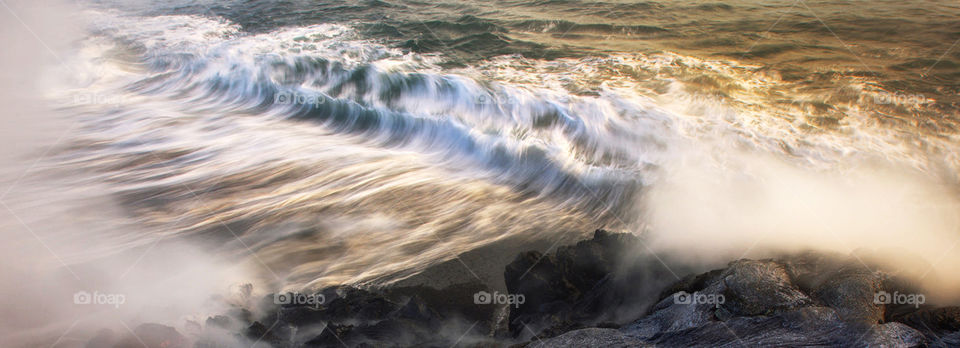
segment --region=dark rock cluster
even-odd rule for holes
[[[475,344],[490,336],[495,329],[495,306],[479,305],[474,302],[474,294],[485,289],[480,283],[454,285],[443,289],[423,287],[410,287],[370,290],[344,286],[324,289],[320,293],[324,298],[324,302],[318,305],[306,304],[290,304],[276,305],[273,294],[264,298],[261,307],[267,309],[266,314],[245,328],[244,335],[247,340],[268,342],[273,347],[373,347],[450,346],[465,340]]]
[[[726,268],[688,276],[664,289],[657,303],[643,317],[614,329],[587,329],[571,331],[555,337],[534,339],[528,347],[574,346],[579,347],[627,347],[644,346],[679,347],[801,346],[864,347],[880,346],[899,347],[956,346],[960,337],[960,307],[933,308],[924,304],[887,304],[882,297],[894,294],[919,294],[921,290],[904,281],[865,264],[855,257],[808,253],[763,260],[739,260],[731,262]],[[723,300],[698,302],[677,295],[696,294],[702,299]]]
[[[166,348],[263,347],[605,347],[739,347],[744,346],[941,347],[960,346],[960,307],[933,307],[924,303],[906,304],[883,300],[883,294],[917,294],[923,292],[909,282],[873,267],[854,257],[809,252],[760,260],[739,259],[718,270],[690,274],[690,270],[645,251],[637,236],[596,231],[593,238],[546,254],[532,251],[519,254],[504,270],[507,294],[524,295],[523,303],[503,304],[478,302],[477,293],[495,291],[480,283],[457,284],[443,289],[415,286],[363,289],[347,286],[328,288],[319,292],[325,300],[317,304],[278,304],[273,294],[265,297],[253,308],[240,308],[208,319],[190,338],[167,326],[148,323],[135,328],[133,334],[117,335],[105,330],[88,342],[87,347],[162,347]]]

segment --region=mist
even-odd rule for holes
[[[815,169],[781,157],[740,150],[710,152],[688,150],[664,167],[661,181],[651,187],[643,198],[651,248],[659,253],[666,253],[715,267],[743,257],[759,258],[811,250],[851,255],[858,261],[875,269],[881,265],[922,283],[936,300],[956,303],[955,292],[960,289],[960,277],[953,271],[960,266],[960,254],[955,251],[960,235],[960,206],[955,189],[932,176],[910,167],[897,165],[883,159],[852,158],[829,169]]]
[[[212,258],[205,250],[175,240],[164,240],[158,231],[143,228],[134,220],[126,218],[125,211],[103,192],[108,192],[81,173],[66,173],[51,162],[70,144],[70,137],[78,126],[76,122],[48,105],[54,104],[44,94],[45,86],[72,80],[69,57],[87,24],[76,7],[58,2],[5,1],[0,8],[0,65],[6,67],[0,71],[0,101],[4,106],[0,112],[0,196],[0,265],[0,341],[11,347],[55,346],[60,347],[83,346],[98,330],[107,328],[120,337],[143,322],[163,323],[182,329],[188,321],[202,322],[208,314],[249,299],[248,295],[235,291],[240,280],[251,280],[244,275],[246,265]]]

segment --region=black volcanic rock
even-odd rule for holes
[[[603,328],[587,328],[569,332],[550,339],[542,340],[535,340],[523,346],[527,348],[580,347],[615,348],[628,348],[653,347],[653,345],[636,338],[630,337],[615,329]]]
[[[340,347],[344,346],[403,347],[427,344],[448,347],[463,335],[486,337],[492,330],[495,307],[474,304],[474,293],[487,289],[482,284],[456,284],[442,290],[425,287],[403,287],[379,289],[363,289],[347,286],[334,287],[321,290],[324,300],[322,304],[274,304],[274,295],[265,296],[261,305],[268,314],[248,328],[245,336],[249,339],[269,342],[276,347],[302,346],[309,347]],[[276,323],[271,326],[260,323]]]
[[[324,327],[320,334],[311,339],[304,344],[305,347],[336,347],[345,345],[344,339],[354,341],[353,337],[347,337],[352,335],[353,325],[340,325],[332,323]]]
[[[530,330],[537,332],[555,327],[582,327],[582,323],[595,315],[595,308],[583,308],[589,298],[598,296],[599,289],[609,281],[607,277],[613,272],[624,251],[632,247],[636,240],[632,235],[622,234],[612,234],[598,229],[591,240],[583,241],[573,246],[562,246],[553,254],[544,254],[534,251],[522,253],[513,262],[507,266],[504,275],[507,289],[510,294],[522,294],[526,301],[510,312],[509,330],[515,337]]]
[[[723,292],[725,302],[722,307],[733,315],[745,316],[768,315],[797,308],[812,302],[810,298],[799,290],[791,281],[786,269],[781,265],[776,263],[747,260],[732,262],[722,277],[725,288]]]
[[[274,325],[268,326],[258,321],[251,324],[244,332],[244,336],[251,340],[253,342],[267,342],[274,346],[280,346],[285,340],[278,335],[279,330],[275,330],[276,326]]]
[[[814,289],[813,294],[818,300],[836,310],[840,317],[848,321],[857,321],[866,324],[875,324],[883,321],[883,307],[874,304],[874,295],[883,290],[882,279],[865,267],[858,265],[853,265],[848,268],[842,269],[829,275],[828,279]]]
[[[899,307],[896,316],[884,316],[889,306],[874,299],[878,293],[900,291],[904,282],[878,270],[871,270],[858,259],[810,253],[763,260],[736,260],[726,268],[687,277],[666,288],[649,314],[616,330],[585,329],[568,332],[556,337],[528,342],[529,347],[665,346],[704,347],[777,346],[832,346],[857,347],[880,346],[912,347],[921,346],[947,346],[960,341],[960,310],[954,307],[936,309],[919,307]],[[713,303],[679,300],[677,294],[698,294],[701,299],[724,299]]]
[[[314,304],[276,304],[274,295],[265,296],[256,308],[235,307],[223,315],[210,317],[194,343],[194,348],[226,346],[289,347],[445,347],[457,345],[476,347],[500,347],[512,344],[521,347],[763,347],[770,346],[873,347],[960,347],[960,307],[935,308],[922,303],[908,304],[881,301],[881,294],[923,294],[917,285],[890,272],[865,264],[860,257],[812,252],[758,260],[738,259],[719,269],[694,274],[668,258],[651,254],[636,236],[597,230],[591,239],[544,254],[533,251],[521,253],[505,268],[504,277],[509,295],[524,295],[525,302],[509,306],[478,301],[479,292],[497,293],[483,283],[462,283],[439,289],[422,286],[390,287],[369,290],[348,286],[329,287],[318,292],[325,300]],[[153,323],[136,327],[136,336],[115,337],[110,331],[101,331],[86,347],[187,347],[190,342],[173,328]]]
[[[960,331],[960,307],[944,307],[942,308],[920,308],[913,312],[898,316],[893,318],[894,321],[901,322],[917,329],[929,336],[937,337],[951,334]]]
[[[657,293],[673,279],[671,272],[658,258],[639,254],[639,238],[629,233],[612,233],[602,230],[596,230],[592,239],[579,242],[575,245],[561,247],[554,253],[545,255],[535,251],[521,253],[506,269],[504,275],[508,293],[524,295],[526,301],[510,312],[509,329],[513,337],[525,337],[532,334],[538,337],[550,337],[575,328],[594,326],[606,322],[615,322],[623,316],[634,317],[643,311],[645,305],[652,304]]]

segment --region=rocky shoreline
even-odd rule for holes
[[[270,294],[249,307],[237,306],[227,313],[209,318],[186,335],[171,327],[155,324],[138,325],[133,335],[115,335],[105,330],[91,340],[86,347],[162,347],[166,348],[261,347],[633,347],[843,346],[944,347],[960,345],[960,307],[934,307],[924,303],[921,289],[892,274],[872,269],[854,257],[813,252],[760,260],[741,259],[730,262],[725,268],[696,273],[653,255],[636,251],[642,245],[636,236],[597,230],[592,238],[545,255],[537,251],[521,252],[504,270],[506,294],[478,281],[455,284],[439,289],[423,286],[400,286],[372,289],[342,286],[323,289],[315,294]]]

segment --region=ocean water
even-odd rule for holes
[[[959,96],[960,88],[960,4],[954,1],[643,1],[284,1],[163,1],[99,1],[80,3],[85,30],[62,66],[51,68],[45,99],[77,127],[47,160],[52,168],[77,174],[59,182],[66,187],[92,187],[122,208],[118,224],[138,227],[138,233],[114,232],[57,252],[67,264],[150,247],[160,238],[196,242],[211,254],[251,264],[278,287],[316,287],[337,284],[381,284],[399,281],[461,254],[501,242],[519,243],[547,240],[554,245],[576,241],[597,228],[643,233],[657,228],[656,218],[691,219],[688,215],[651,215],[648,194],[683,177],[670,169],[679,163],[703,165],[702,174],[755,182],[743,157],[766,157],[812,173],[846,173],[854,162],[899,167],[938,185],[932,190],[955,197],[960,179]],[[717,205],[697,194],[671,203],[675,207]],[[937,205],[949,216],[956,216],[950,205]],[[67,242],[76,236],[50,236]]]

